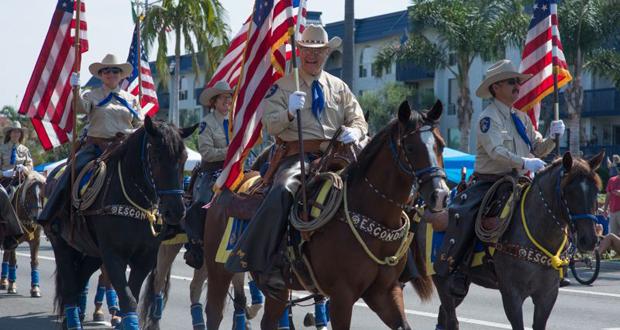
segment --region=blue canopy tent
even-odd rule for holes
[[[462,167],[467,168],[467,180],[473,172],[474,167],[475,155],[468,154],[457,150],[445,147],[443,152],[443,156],[445,171],[449,181],[455,184],[459,183],[461,179],[461,171]]]

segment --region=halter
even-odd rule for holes
[[[168,195],[180,195],[184,194],[184,189],[171,189],[163,190],[157,189],[156,184],[153,179],[152,168],[150,162],[150,158],[146,156],[147,151],[150,146],[147,137],[148,133],[146,131],[143,137],[141,153],[141,159],[143,164],[145,164],[145,168],[143,172],[146,182],[150,184],[151,189],[155,192],[157,196]],[[176,166],[178,167],[178,163]]]

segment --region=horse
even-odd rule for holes
[[[479,267],[472,267],[469,272],[469,281],[484,287],[500,290],[505,313],[513,329],[524,329],[522,306],[525,299],[531,297],[535,307],[534,312],[533,329],[544,329],[558,295],[560,274],[565,268],[560,253],[566,246],[568,231],[577,237],[574,242],[580,250],[589,251],[594,249],[597,241],[595,230],[596,219],[592,216],[597,206],[597,194],[601,187],[601,180],[595,171],[602,163],[604,152],[589,159],[574,158],[570,153],[566,153],[537,174],[532,182],[521,195],[507,228],[496,244],[489,245],[496,248],[491,263],[484,263]],[[456,313],[456,308],[465,298],[455,298],[450,292],[449,278],[433,274],[432,278],[441,301],[436,329],[459,329]],[[410,248],[422,251],[427,251],[426,231],[431,222],[422,221],[416,231],[416,241]],[[425,277],[433,273],[431,269],[424,267],[420,271]],[[560,258],[550,257],[557,252]]]
[[[155,229],[162,222],[164,227],[171,225],[175,226],[184,215],[185,209],[181,196],[183,192],[183,166],[187,158],[183,139],[191,134],[197,126],[179,129],[165,122],[152,120],[146,116],[143,125],[112,150],[102,156],[106,160],[99,165],[105,165],[104,182],[91,207],[75,215],[70,221],[67,213],[71,206],[67,205],[57,216],[65,221],[56,221],[45,229],[53,247],[57,266],[55,308],[60,317],[64,314],[67,328],[80,328],[78,301],[80,296],[93,272],[103,265],[118,295],[123,329],[138,329],[136,307],[142,283],[155,264],[160,240]],[[125,274],[128,264],[131,268],[128,282]]]
[[[38,173],[25,168],[19,175],[20,184],[16,188],[12,196],[11,202],[24,233],[18,240],[18,244],[25,242],[29,244],[31,264],[31,286],[30,293],[31,297],[41,297],[38,266],[38,255],[40,244],[41,228],[36,221],[42,209],[44,201],[45,177]],[[9,294],[17,294],[16,277],[16,269],[17,265],[16,254],[16,249],[4,250],[2,266],[2,274],[0,280],[0,290],[6,289]]]
[[[344,202],[332,220],[314,232],[306,245],[305,255],[311,265],[320,292],[330,298],[329,314],[333,329],[350,329],[353,304],[361,297],[375,311],[386,325],[393,329],[410,329],[405,315],[402,289],[399,278],[405,267],[405,254],[412,235],[408,233],[409,219],[403,216],[403,210],[412,190],[418,191],[432,206],[433,211],[440,212],[445,208],[448,191],[443,170],[442,150],[445,144],[437,126],[443,107],[439,101],[426,113],[412,110],[406,101],[399,106],[397,117],[379,132],[359,154],[356,161],[347,166],[341,175],[344,183]],[[225,269],[223,264],[215,263],[214,258],[218,240],[226,225],[226,204],[220,202],[224,193],[213,202],[207,214],[205,233],[205,259],[209,275],[206,310],[208,329],[217,329],[221,321],[223,304],[231,274]],[[304,289],[293,275],[285,278],[288,287],[267,296],[261,329],[276,329],[280,317],[287,306],[289,289]],[[388,242],[361,230],[346,220],[352,215],[363,218],[366,225],[371,222],[382,229],[396,233],[393,240]],[[259,285],[263,291],[268,288]]]

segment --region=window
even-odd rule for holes
[[[392,73],[392,65],[394,64],[392,64],[388,65],[385,69],[385,74],[388,75]]]
[[[456,65],[457,60],[456,56],[456,52],[451,51],[448,56],[448,61],[449,66],[453,66]]]
[[[461,133],[459,129],[457,128],[449,128],[448,131],[448,139],[447,143],[449,148],[458,149],[459,149],[460,145]]]
[[[185,100],[187,100],[188,96],[188,91],[186,90],[181,90],[183,91],[179,91],[179,99],[180,101]]]
[[[457,106],[456,105],[458,98],[459,93],[458,92],[458,86],[457,82],[455,78],[453,78],[448,80],[448,115],[456,115],[456,110]]]
[[[365,65],[360,65],[359,68],[359,76],[360,78],[364,78],[367,77],[367,69],[363,66]]]
[[[382,71],[380,66],[374,63],[372,63],[371,66],[371,73],[373,77],[375,77],[380,78],[382,75]]]

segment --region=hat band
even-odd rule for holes
[[[320,40],[300,40],[301,43],[318,44],[327,44],[328,42]]]

